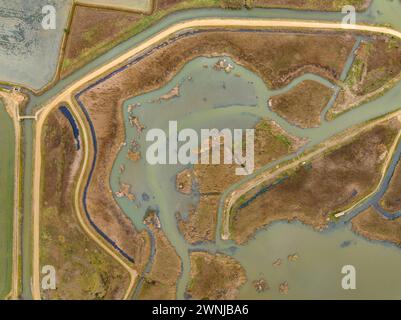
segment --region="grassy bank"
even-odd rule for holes
[[[0,274],[0,299],[4,299],[9,293],[11,289],[12,265],[12,250],[13,228],[13,214],[14,192],[14,168],[15,146],[14,128],[12,121],[4,107],[2,102],[0,99],[0,169],[0,184],[2,188],[0,195]]]

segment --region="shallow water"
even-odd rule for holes
[[[43,87],[52,80],[55,74],[61,43],[71,4],[71,0],[0,0],[0,80],[12,83],[20,84],[37,90]],[[56,30],[44,30],[41,23],[43,18],[42,9],[46,5],[53,5],[56,10]]]
[[[286,223],[278,222],[268,227],[266,231],[259,232],[255,238],[244,247],[239,247],[234,255],[246,269],[249,280],[240,291],[239,298],[244,299],[401,299],[401,279],[399,272],[401,265],[401,249],[391,245],[367,240],[353,233],[348,225],[341,224],[336,227],[324,232],[318,232],[300,223]],[[343,290],[340,282],[344,276],[341,272],[342,267],[346,265],[353,265],[356,270],[356,290]],[[263,293],[258,293],[252,285],[252,281],[264,277],[271,288]],[[285,281],[289,282],[289,295],[281,295],[278,290],[279,284]],[[300,256],[296,262],[289,262],[287,256],[296,253]],[[272,265],[277,258],[282,258],[282,265],[276,267]]]

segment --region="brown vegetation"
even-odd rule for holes
[[[368,239],[372,240],[385,241],[391,242],[401,247],[401,219],[392,220],[388,220],[379,213],[372,206],[365,211],[359,214],[359,215],[352,219],[352,230]]]
[[[193,208],[189,211],[187,219],[183,219],[180,214],[177,214],[178,225],[180,230],[184,237],[189,243],[194,244],[206,241],[214,241],[216,236],[216,231],[220,194],[215,195],[201,195],[199,202],[196,208]]]
[[[97,160],[87,197],[88,208],[95,223],[127,253],[134,258],[140,269],[149,257],[149,240],[146,232],[138,233],[130,220],[121,210],[113,198],[109,183],[114,161],[125,139],[122,103],[129,98],[160,87],[168,82],[187,61],[202,55],[230,55],[238,62],[245,65],[262,76],[266,83],[274,87],[280,87],[305,72],[315,72],[332,79],[337,78],[341,71],[347,56],[353,44],[352,37],[333,33],[306,34],[253,32],[229,32],[211,31],[176,40],[145,57],[140,61],[85,92],[81,98],[90,115],[96,134],[98,146]],[[286,145],[284,149],[288,152],[288,139],[282,139],[281,134],[279,139]]]
[[[161,228],[159,219],[155,213],[150,212],[145,219],[145,223],[151,231],[155,240],[155,250],[152,267],[149,273],[145,275],[145,279],[138,297],[141,300],[169,300],[176,299],[176,286],[181,273],[181,260],[174,248],[169,241]]]
[[[187,287],[187,293],[194,299],[222,300],[227,299],[235,299],[237,296],[239,288],[246,282],[246,274],[244,269],[237,261],[230,257],[220,254],[212,254],[205,252],[192,252],[190,256],[191,276],[189,284]]]
[[[192,244],[204,241],[214,241],[216,232],[217,220],[217,216],[221,194],[229,187],[244,177],[235,175],[235,169],[237,165],[222,164],[216,165],[210,164],[206,165],[202,164],[196,164],[190,176],[194,176],[201,196],[197,208],[192,208],[189,213],[187,219],[183,219],[179,213],[178,216],[179,228],[188,242]],[[274,122],[263,118],[255,127],[255,168],[257,169],[271,162],[298,149],[304,141],[288,135],[287,133]],[[224,156],[222,150],[221,158]],[[184,171],[189,174],[188,170]]]
[[[279,220],[299,220],[318,229],[324,228],[331,214],[344,210],[367,195],[377,186],[381,177],[381,170],[389,150],[400,127],[400,123],[394,119],[385,124],[380,124],[369,130],[361,133],[357,137],[338,148],[319,157],[287,174],[287,178],[283,178],[279,183],[269,189],[268,186],[274,181],[270,181],[264,185],[253,190],[246,195],[240,198],[232,210],[230,225],[232,237],[238,243],[244,243],[259,229]]]
[[[176,179],[176,190],[184,194],[192,194],[193,178],[192,170],[188,169],[186,169],[177,174]]]
[[[82,156],[82,151],[77,151],[74,142],[74,137],[68,120],[59,111],[55,111],[47,118],[43,135],[43,150],[42,155],[43,159],[42,180],[42,198],[40,214],[40,265],[53,265],[57,273],[57,289],[44,291],[41,296],[45,299],[122,299],[130,281],[129,276],[125,269],[99,247],[84,233],[79,224],[74,207],[74,190],[76,177],[80,167]]]
[[[396,212],[401,210],[401,162],[399,162],[396,167],[387,190],[386,191],[381,200],[381,204],[383,208],[387,211],[392,212]]]
[[[305,10],[333,11],[340,11],[344,5],[353,5],[359,11],[366,10],[369,6],[373,0],[329,0],[331,1],[323,0],[253,0],[253,7],[268,7],[289,8]]]
[[[89,7],[76,6],[74,17],[72,21],[70,29],[66,31],[68,38],[64,60],[62,66],[62,76],[66,76],[115,46],[125,40],[137,34],[170,13],[180,10],[195,8],[218,7],[230,9],[239,9],[243,7],[251,8],[254,7],[276,7],[306,10],[340,11],[343,5],[348,4],[354,5],[359,10],[365,10],[369,5],[372,0],[337,0],[333,1],[299,0],[204,0],[200,1],[184,0],[157,0],[150,15]]]
[[[317,72],[332,79],[340,74],[348,52],[352,48],[353,40],[344,36],[332,35],[317,37],[313,37],[306,35],[292,35],[293,39],[287,38],[292,44],[270,39],[266,36],[263,42],[258,35],[243,33],[242,36],[226,34],[228,38],[223,41],[224,37],[219,45],[211,43],[203,50],[200,44],[196,48],[213,54],[212,45],[216,45],[216,51],[222,51],[228,46],[233,47],[227,53],[239,57],[239,54],[249,57],[243,61],[254,65],[254,71],[260,68],[265,80],[269,71],[276,70],[274,64],[279,64],[280,71],[294,79],[298,72]],[[67,74],[93,58],[103,47],[107,48],[113,43],[109,37],[113,35],[112,31],[98,31],[101,26],[96,22],[93,26],[90,22],[99,21],[99,17],[88,8],[77,7],[81,16],[79,22],[72,24],[71,35],[67,44],[65,60],[63,64],[63,75]],[[130,16],[124,16],[120,19],[126,25],[134,24],[135,18]],[[279,81],[280,74],[272,74],[269,79]],[[265,64],[258,60],[263,57],[262,53],[267,55],[271,59],[264,59]],[[266,41],[277,43],[271,47],[266,45]],[[112,19],[116,19],[115,15],[120,13],[110,13]],[[319,54],[315,54],[314,49],[319,50]],[[256,61],[251,61],[254,53]],[[253,52],[248,52],[249,47]],[[109,28],[109,24],[103,24]],[[97,42],[92,41],[97,38]]]
[[[383,93],[387,86],[391,86],[390,81],[400,80],[401,72],[401,42],[393,38],[385,36],[373,36],[368,40],[363,40],[360,47],[357,51],[355,60],[337,99],[328,117],[331,118],[354,107]]]
[[[61,76],[64,77],[76,69],[80,68],[87,62],[92,59],[94,50],[104,51],[102,49],[115,39],[122,36],[126,30],[135,25],[141,17],[141,14],[107,9],[81,6],[76,6],[70,30],[67,30],[68,35],[62,72]]]
[[[319,127],[320,123],[320,116],[325,107],[327,106],[334,92],[332,89],[318,82],[310,80],[307,80],[302,82],[288,92],[279,95],[273,96],[269,102],[269,104],[272,110],[291,123],[303,128]]]

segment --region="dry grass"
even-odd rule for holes
[[[385,218],[372,207],[370,207],[365,211],[361,213],[352,220],[352,229],[357,233],[367,238],[372,240],[385,241],[391,242],[401,247],[401,219],[389,220]]]
[[[122,266],[99,248],[82,230],[77,219],[73,203],[75,180],[82,156],[75,148],[72,130],[68,122],[58,110],[48,116],[43,136],[43,164],[40,236],[40,265],[52,265],[56,268],[57,284],[57,290],[42,291],[42,296],[46,299],[122,299],[129,284],[129,276]]]
[[[341,8],[345,5],[353,5],[359,11],[366,10],[372,1],[370,0],[329,0],[331,1],[323,0],[253,0],[253,7],[268,7],[289,8],[307,10],[332,11],[341,11]]]
[[[237,296],[238,290],[246,281],[246,274],[244,269],[237,261],[230,257],[220,254],[215,254],[215,255],[205,252],[192,252],[190,256],[191,272],[191,276],[189,284],[187,287],[187,293],[194,299],[220,300],[227,299],[235,299]]]
[[[233,209],[230,223],[232,238],[238,243],[244,243],[259,229],[264,227],[275,221],[282,220],[299,220],[318,229],[324,228],[327,224],[327,220],[331,214],[345,209],[371,192],[380,180],[382,167],[388,151],[395,138],[400,126],[398,121],[394,120],[384,125],[380,124],[369,130],[358,135],[355,139],[324,155],[298,168],[293,172],[288,172],[288,178],[270,189],[265,189],[272,181],[263,186],[256,188],[246,195],[241,197]]]
[[[314,71],[329,78],[338,77],[352,44],[347,36],[335,34],[317,34],[297,35],[290,33],[269,33],[255,32],[249,33],[227,32],[212,32],[194,35],[174,42],[156,51],[139,62],[98,85],[87,92],[81,98],[91,117],[96,133],[98,145],[98,156],[91,184],[88,190],[87,204],[95,223],[126,252],[135,258],[139,270],[146,263],[149,252],[149,240],[146,233],[138,233],[130,220],[121,210],[115,201],[108,183],[114,161],[125,138],[122,110],[122,103],[127,99],[160,87],[167,83],[186,62],[200,55],[220,55],[229,54],[241,63],[260,73],[267,82],[274,86],[281,86],[302,73]],[[282,150],[288,151],[287,139],[280,141],[286,145]],[[212,192],[210,188],[207,192]]]
[[[200,201],[197,207],[190,210],[189,214],[187,219],[182,219],[180,214],[178,214],[179,227],[185,238],[189,243],[193,244],[205,241],[214,241],[216,236],[217,216],[221,194],[229,187],[244,177],[235,175],[235,169],[238,165],[218,164],[220,165],[207,164],[209,165],[196,164],[191,175],[195,177],[199,192],[201,193]],[[263,119],[255,126],[255,167],[258,168],[276,159],[293,152],[298,149],[303,141],[290,136],[275,123],[267,119]],[[221,158],[223,158],[223,151],[221,151]]]
[[[197,207],[190,210],[187,219],[182,219],[180,214],[178,217],[178,226],[185,239],[192,244],[200,243],[206,241],[214,241],[216,236],[217,217],[220,195],[202,195]]]
[[[158,217],[153,213],[149,213],[145,220],[155,239],[155,253],[153,263],[149,274],[145,275],[145,279],[138,297],[141,300],[169,300],[176,299],[176,288],[178,279],[181,273],[181,260],[180,258],[160,227],[159,224]]]
[[[332,109],[329,111],[328,118],[332,118],[341,113],[381,95],[398,80],[401,75],[401,41],[385,36],[372,36],[369,40],[363,41],[360,47],[357,51],[356,58],[337,99]]]
[[[396,168],[392,177],[388,188],[383,197],[381,201],[381,205],[382,205],[384,209],[390,212],[396,212],[401,210],[401,191],[400,193],[401,187],[401,162],[399,162],[396,167]]]
[[[329,102],[334,92],[332,89],[315,81],[307,80],[302,82],[288,92],[272,97],[270,101],[271,107],[272,110],[291,123],[303,128],[319,127],[320,123],[320,115]]]
[[[102,51],[102,48],[114,39],[122,36],[126,30],[130,28],[136,24],[142,15],[135,13],[97,8],[80,6],[76,6],[70,30],[67,30],[68,35],[62,72],[61,76],[64,77],[77,68],[81,67],[88,59],[95,48]]]

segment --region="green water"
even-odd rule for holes
[[[394,246],[382,243],[369,241],[354,234],[350,229],[350,225],[340,225],[328,231],[319,233],[299,223],[275,223],[264,232],[260,232],[246,247],[238,249],[233,255],[246,269],[249,280],[240,291],[240,299],[401,299],[401,279],[399,275],[401,264],[401,250]],[[341,272],[343,265],[353,265],[356,270],[356,290],[343,290],[340,282],[344,276]],[[252,285],[252,281],[261,278],[265,278],[271,289],[259,294]],[[289,295],[281,295],[278,290],[279,284],[285,281],[289,282]],[[300,256],[296,262],[289,262],[287,256],[296,253]],[[272,266],[273,262],[279,258],[283,260],[281,266]]]
[[[15,135],[13,123],[6,110],[1,100],[0,101],[0,183],[1,187],[0,198],[0,279],[0,299],[3,299],[10,292],[11,288],[12,267],[13,231],[14,185],[14,172],[15,150]]]

